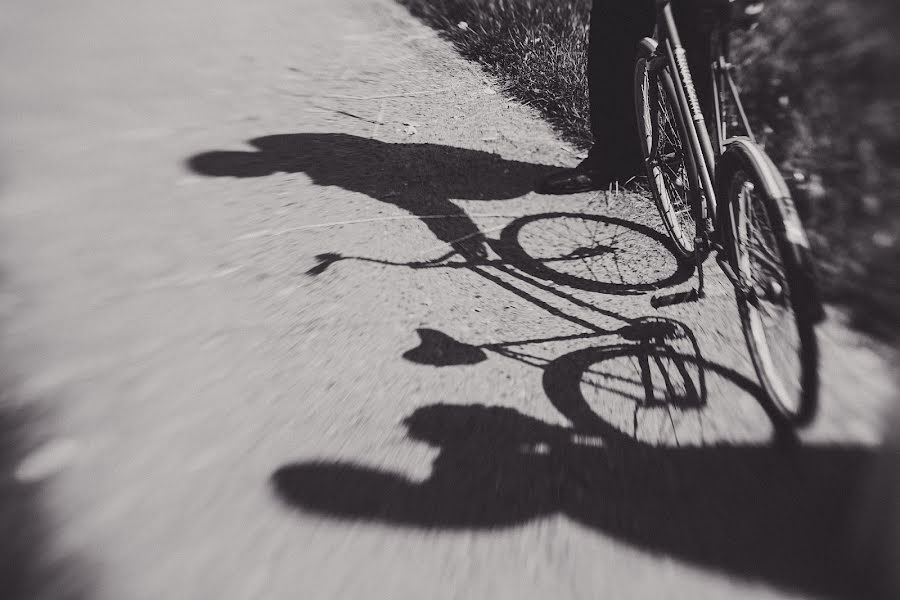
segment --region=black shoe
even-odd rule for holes
[[[613,168],[598,166],[597,162],[588,158],[574,168],[562,170],[550,175],[539,184],[537,191],[544,194],[570,194],[605,189],[612,183],[617,181],[624,182],[631,178],[638,173],[639,168]]]

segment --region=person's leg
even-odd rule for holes
[[[638,140],[633,87],[634,63],[638,41],[652,34],[655,20],[654,0],[594,0],[592,10],[589,43],[588,70],[591,128],[594,144],[591,150],[591,162],[599,169],[611,171],[619,175],[633,175],[641,169],[642,157]]]
[[[590,33],[590,45],[588,68],[592,134],[594,139],[592,154],[597,156],[598,161],[612,164],[615,170],[640,170],[643,159],[638,140],[634,104],[633,81],[635,51],[639,40],[652,34],[656,16],[654,0],[594,0]],[[674,3],[676,25],[687,53],[689,65],[699,97],[705,102],[712,91],[709,74],[710,52],[709,34],[712,17],[710,0],[678,0]]]
[[[615,180],[625,180],[642,171],[642,158],[638,142],[633,93],[633,70],[637,44],[640,39],[652,33],[655,17],[653,0],[593,0],[590,28],[587,72],[588,76],[591,126],[593,145],[588,157],[576,168],[553,174],[542,183],[542,191],[549,193],[572,193],[602,188]]]

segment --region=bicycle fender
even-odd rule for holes
[[[821,322],[825,316],[818,285],[818,279],[810,245],[803,226],[788,188],[774,164],[761,148],[748,138],[736,138],[728,142],[716,170],[716,184],[719,215],[730,215],[730,206],[726,205],[728,201],[727,187],[734,172],[750,164],[753,178],[762,188],[762,196],[768,208],[781,217],[773,225],[775,234],[779,239],[783,250],[791,255],[790,261],[797,281],[801,283],[798,295],[799,305],[814,322]]]
[[[750,162],[758,165],[757,174],[766,196],[775,200],[774,207],[778,210],[783,228],[779,228],[778,233],[783,234],[790,243],[808,249],[810,245],[789,190],[774,164],[766,153],[756,144],[748,138],[741,137],[729,141],[717,167],[717,180],[716,184],[719,206],[717,206],[718,214],[729,214],[721,212],[730,208],[721,204],[726,201],[728,180],[731,174],[742,162],[738,155],[742,155]]]

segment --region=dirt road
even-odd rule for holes
[[[36,0],[5,4],[0,29],[0,155],[3,337],[2,458],[3,597],[120,599],[687,598],[808,596],[847,586],[849,547],[842,534],[854,526],[855,486],[879,437],[879,416],[894,387],[872,344],[833,320],[822,331],[824,391],[822,416],[793,450],[774,447],[729,294],[719,280],[705,302],[655,311],[648,303],[652,289],[690,285],[668,252],[650,201],[632,194],[544,197],[529,191],[541,175],[578,159],[529,109],[506,100],[480,72],[390,0],[218,0],[133,2]],[[654,345],[663,338],[678,346],[679,360],[662,358]]]

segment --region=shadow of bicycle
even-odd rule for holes
[[[846,536],[854,523],[854,495],[871,451],[854,446],[700,445],[682,446],[670,439],[649,440],[611,422],[610,404],[631,404],[647,411],[701,411],[705,400],[705,374],[710,372],[743,392],[758,393],[755,383],[688,350],[694,344],[673,332],[671,323],[647,323],[621,331],[617,343],[585,348],[551,360],[544,365],[543,387],[550,401],[570,422],[569,426],[552,425],[504,406],[434,404],[418,409],[403,421],[409,438],[440,450],[425,481],[355,463],[320,461],[286,464],[275,471],[270,481],[279,497],[288,505],[308,513],[343,519],[430,529],[491,529],[511,527],[558,513],[635,546],[742,576],[820,593],[849,596],[859,593],[861,582],[852,578]],[[491,353],[492,347],[453,347],[459,358],[482,359],[473,349]],[[430,355],[421,349],[408,358],[424,359]]]
[[[321,275],[338,262],[359,261],[417,269],[493,267],[514,275],[510,269],[558,286],[610,295],[637,295],[670,287],[686,282],[693,273],[693,267],[677,262],[671,240],[651,227],[625,219],[599,214],[571,212],[549,212],[516,218],[506,225],[496,239],[484,237],[482,241],[494,251],[496,258],[478,257],[452,249],[434,258],[407,262],[399,262],[371,257],[347,255],[337,252],[324,252],[314,257],[316,263],[305,272],[310,276]]]
[[[552,212],[525,216],[512,221],[502,232],[492,247],[506,263],[531,275],[558,285],[610,295],[633,295],[656,291],[686,282],[693,273],[693,267],[678,262],[675,257],[674,246],[669,238],[651,227],[632,221],[607,215],[576,212]]]

